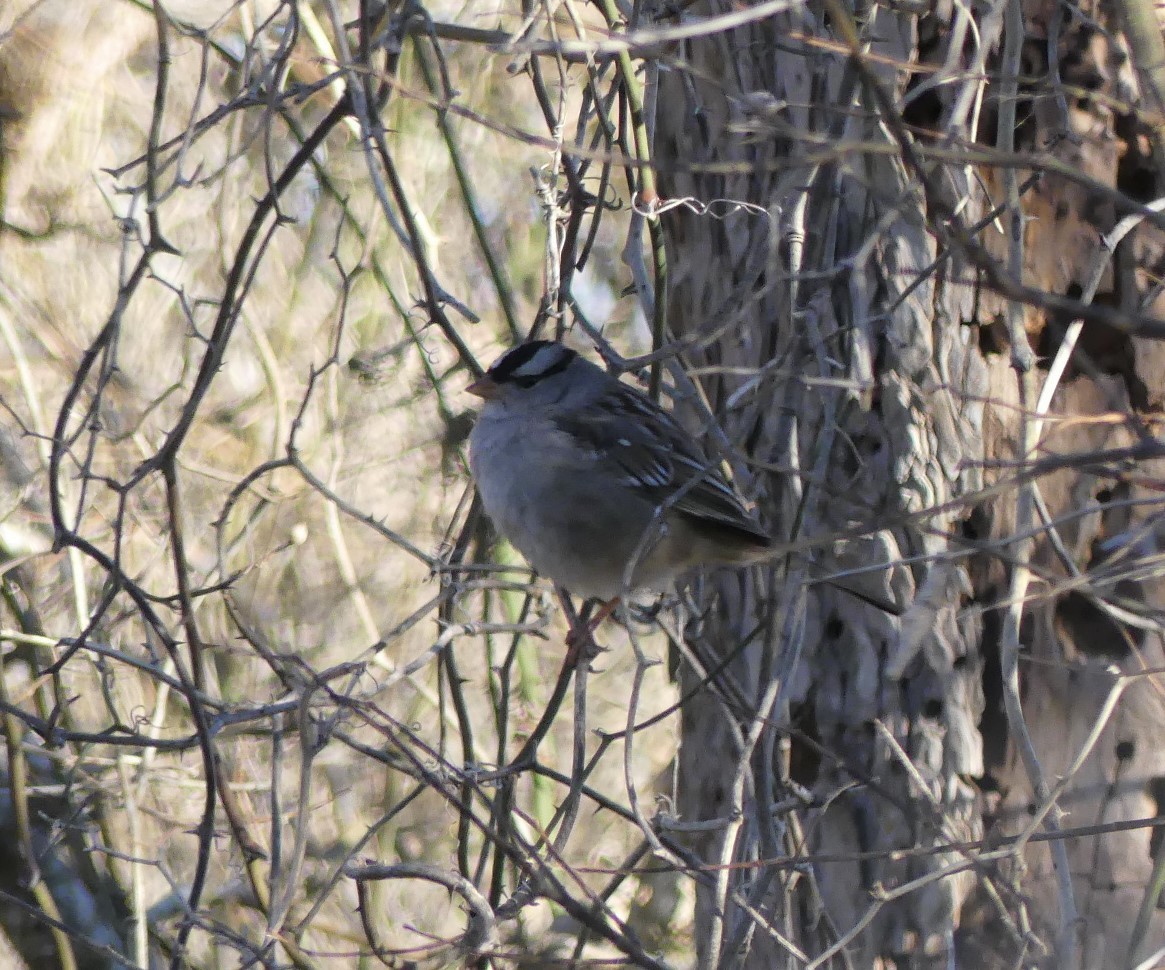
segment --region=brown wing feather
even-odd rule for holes
[[[635,487],[656,506],[669,503],[669,507],[688,518],[695,527],[724,531],[749,544],[766,545],[770,543],[717,467],[670,414],[628,386],[619,383],[585,409],[552,416],[559,429],[574,437],[580,445],[617,466],[624,474],[623,483]],[[621,416],[629,412],[636,418],[630,421]]]

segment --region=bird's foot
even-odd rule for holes
[[[572,617],[572,622],[566,637],[568,650],[566,661],[576,666],[584,662],[589,663],[596,659],[605,649],[595,641],[594,633],[604,620],[611,616],[621,600],[617,597],[600,605],[594,616],[589,616],[589,609],[584,611],[582,615],[576,618]]]
[[[567,654],[564,662],[573,667],[593,662],[605,648],[598,644],[594,637],[592,628],[587,624],[569,630],[566,637]]]

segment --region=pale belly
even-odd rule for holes
[[[643,539],[644,523],[650,520],[651,508],[647,503],[598,497],[588,468],[580,468],[575,454],[569,464],[545,445],[548,435],[515,435],[508,427],[479,422],[470,439],[470,463],[485,509],[497,528],[539,573],[560,584],[577,596],[610,599],[624,591],[624,570]],[[632,587],[655,585],[648,559],[632,578]],[[509,457],[506,465],[494,460],[499,453]],[[544,446],[535,446],[530,438],[538,438]]]

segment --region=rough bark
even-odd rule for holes
[[[835,965],[960,966],[1127,966],[1132,928],[1152,870],[1151,827],[1065,840],[1079,925],[1064,927],[1065,892],[1044,842],[1002,858],[938,846],[1018,834],[1045,800],[1035,794],[1002,700],[1000,645],[1014,562],[1029,552],[1034,574],[1020,628],[1022,709],[1046,784],[1053,787],[1079,753],[1118,677],[1162,664],[1160,635],[1119,618],[1153,616],[1162,587],[1132,568],[1155,544],[1156,468],[1084,459],[1146,439],[1145,411],[1160,409],[1160,343],[1089,325],[1051,406],[1040,445],[1024,456],[1021,438],[1068,322],[1036,303],[1014,306],[987,284],[984,262],[1054,295],[1079,296],[1099,251],[1098,238],[1131,210],[1119,197],[1152,192],[1151,150],[1133,102],[1134,82],[1108,14],[1094,3],[1080,18],[1051,23],[1061,8],[1027,2],[1021,43],[1005,29],[1006,4],[974,14],[989,76],[980,109],[960,114],[977,50],[950,51],[963,14],[941,5],[921,18],[887,7],[859,11],[866,63],[898,113],[889,119],[817,6],[691,43],[674,56],[694,69],[662,77],[657,144],[668,197],[743,201],[766,211],[736,209],[722,219],[681,209],[666,220],[673,275],[672,324],[696,367],[727,367],[704,383],[733,444],[740,477],[781,536],[806,543],[771,576],[720,576],[700,591],[709,606],[683,686],[699,694],[685,709],[680,808],[688,818],[726,821],[691,845],[709,866],[736,864],[721,890],[700,890],[697,913],[701,965],[796,966],[846,939]],[[1128,683],[1100,737],[1048,816],[1061,828],[1149,818],[1159,813],[1161,690],[1153,678]],[[1143,223],[1123,241],[1095,301],[1135,311],[1150,292],[1161,257],[1160,231]],[[1028,551],[1016,534],[1026,479],[1016,473],[1054,455],[1069,459],[1023,498],[1043,504],[1069,554],[1067,563],[1040,517]],[[1037,168],[973,164],[977,142],[1066,161],[1065,173],[1024,184]],[[915,168],[898,143],[908,122],[908,144],[949,145],[954,162]],[[1006,135],[1006,57],[1023,53],[1017,117]],[[1011,211],[975,225],[1022,185],[1021,248],[1009,238]],[[1013,368],[1024,334],[1038,354],[1029,374]],[[1165,924],[1155,913],[1141,956],[1160,943]],[[950,213],[975,232],[950,233]],[[794,869],[781,861],[819,857]]]

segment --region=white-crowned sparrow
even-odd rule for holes
[[[470,465],[486,510],[498,528],[537,570],[579,596],[614,600],[627,591],[666,588],[677,576],[697,565],[745,564],[765,558],[772,545],[718,469],[688,432],[668,413],[650,399],[560,343],[542,340],[521,344],[500,357],[468,390],[486,401],[470,437]]]

